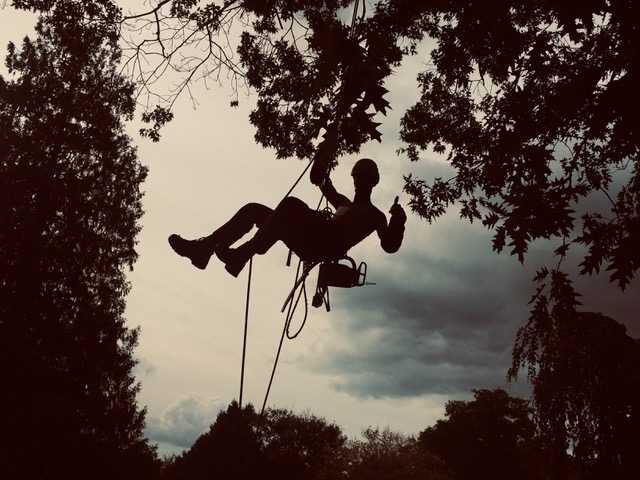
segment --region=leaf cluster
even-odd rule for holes
[[[388,429],[373,428],[369,427],[363,431],[361,440],[351,440],[347,445],[347,452],[348,466],[346,470],[348,478],[358,480],[373,479],[409,480],[427,478],[435,480],[448,480],[452,478],[451,471],[441,458],[437,457],[431,450],[425,450],[413,436],[408,436],[396,433]]]
[[[638,160],[640,134],[635,116],[638,104],[634,87],[638,63],[633,37],[637,31],[638,3],[624,0],[583,2],[563,5],[546,1],[522,2],[505,0],[487,5],[465,2],[450,2],[433,11],[428,33],[438,42],[431,53],[432,66],[419,76],[421,98],[403,116],[401,135],[407,145],[404,150],[412,160],[418,160],[420,151],[430,148],[445,154],[455,171],[454,178],[444,183],[440,178],[430,183],[407,176],[405,189],[412,196],[411,205],[419,215],[430,221],[443,214],[449,205],[460,202],[462,216],[470,221],[478,220],[495,231],[493,247],[497,252],[506,247],[522,261],[531,242],[537,239],[564,238],[561,258],[567,253],[566,245],[583,245],[588,251],[583,263],[583,273],[593,273],[602,266],[611,272],[611,279],[623,289],[638,271],[638,254],[630,246],[640,240]],[[610,206],[607,215],[584,209],[598,197]],[[613,175],[624,169],[622,188],[612,199]]]
[[[214,424],[194,444],[191,449],[170,460],[164,471],[164,476],[167,480],[212,478],[226,476],[237,478],[330,479],[342,478],[355,480],[370,479],[411,480],[425,478],[436,480],[448,480],[452,479],[441,460],[420,449],[415,439],[386,430],[370,428],[364,431],[362,440],[347,440],[339,427],[311,414],[298,414],[282,409],[267,409],[262,416],[258,415],[250,404],[242,409],[234,402],[224,411],[220,412]]]
[[[413,480],[429,478],[435,480],[486,478],[504,478],[543,479],[545,474],[541,446],[537,437],[531,409],[527,401],[510,396],[502,390],[476,390],[472,401],[448,401],[445,418],[423,431],[418,438],[397,433],[390,430],[370,427],[363,431],[362,438],[347,440],[338,427],[310,414],[298,415],[286,410],[269,409],[260,417],[250,405],[242,409],[234,402],[226,410],[219,413],[215,422],[195,443],[189,450],[169,461],[164,472],[167,480],[211,478],[226,475],[236,478],[304,478],[319,479],[340,478],[356,480]]]
[[[249,86],[258,92],[257,108],[250,114],[250,120],[257,127],[256,140],[261,144],[275,149],[279,157],[297,156],[303,158],[313,156],[314,141],[323,130],[337,134],[337,153],[354,152],[369,139],[382,140],[373,118],[376,111],[385,114],[389,104],[383,97],[387,90],[383,87],[384,80],[402,57],[401,49],[388,39],[395,34],[391,31],[385,32],[378,23],[380,19],[362,19],[351,27],[339,19],[338,10],[347,6],[350,2],[300,2],[274,2],[270,11],[256,10],[255,14],[263,14],[253,24],[254,32],[243,31],[239,52]],[[293,38],[282,35],[282,28],[276,28],[276,19],[281,26],[289,23]]]

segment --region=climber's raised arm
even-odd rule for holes
[[[349,199],[337,191],[330,180],[329,174],[331,167],[331,163],[335,155],[335,137],[328,132],[325,138],[318,146],[310,173],[310,178],[311,182],[319,187],[324,195],[334,208],[338,208],[343,205],[347,205],[351,203]]]
[[[328,175],[327,175],[324,182],[319,186],[322,192],[331,205],[336,209],[342,206],[351,204],[351,201],[345,196],[337,192]]]
[[[386,217],[381,213],[377,232],[380,239],[383,250],[388,253],[394,253],[398,251],[402,243],[404,234],[404,227],[406,220],[406,214],[398,202],[398,197],[396,197],[395,201],[390,210],[391,217],[389,222],[387,225]]]
[[[318,145],[313,159],[313,163],[310,174],[310,182],[320,187],[328,176],[334,159],[335,159],[337,146],[337,137],[334,129],[329,128],[325,134],[323,139]]]

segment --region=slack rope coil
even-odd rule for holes
[[[260,415],[263,415],[271,388],[273,380],[278,363],[283,343],[288,327],[288,323],[289,322],[285,321],[283,327],[282,333],[279,342],[272,370],[265,395],[261,409]],[[295,277],[294,284],[297,282],[301,264],[302,263],[299,259]],[[288,310],[285,318],[289,319],[292,309],[293,302],[289,302]]]
[[[287,324],[286,334],[287,338],[291,340],[295,339],[301,332],[305,325],[307,319],[308,313],[308,300],[306,290],[306,286],[304,282],[303,282],[299,293],[295,303],[292,309],[291,315],[286,319],[286,326]],[[296,332],[293,336],[290,332],[291,321],[292,319],[302,294],[304,295],[304,299],[305,311],[303,319],[300,326]]]

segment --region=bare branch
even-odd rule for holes
[[[164,5],[168,4],[172,0],[161,0],[154,8],[148,11],[138,14],[134,15],[126,16],[122,18],[121,23],[123,23],[127,21],[145,17],[153,14],[157,14],[157,13]]]
[[[169,0],[162,0],[154,7],[144,12],[123,17],[119,23],[123,48],[121,72],[126,75],[137,85],[136,100],[147,109],[152,99],[171,109],[177,100],[185,91],[195,103],[190,84],[212,77],[219,82],[225,72],[236,99],[238,88],[245,77],[244,68],[234,59],[235,47],[232,31],[236,22],[245,12],[239,0],[226,0],[212,20],[201,17],[200,11],[186,16],[174,16],[168,10]],[[172,83],[172,87],[162,86]]]

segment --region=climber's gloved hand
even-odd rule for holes
[[[405,211],[399,203],[399,197],[396,195],[394,203],[388,212],[391,214],[391,218],[394,223],[405,224],[407,217]]]
[[[336,154],[337,144],[337,135],[334,129],[329,129],[325,134],[322,141],[319,144],[314,156],[313,165],[311,169],[310,176],[311,183],[320,187],[324,182],[328,175]]]

